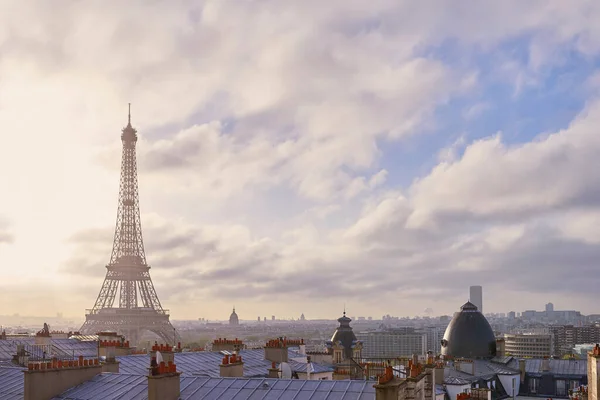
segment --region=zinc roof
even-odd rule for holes
[[[560,377],[577,377],[587,375],[587,360],[575,360],[549,359],[549,372],[542,372],[542,359],[526,359],[525,369],[527,374],[535,376],[536,375],[540,375],[547,373]],[[518,360],[517,362],[517,369],[518,367]]]
[[[81,341],[74,339],[51,339],[51,344],[57,348],[60,351],[70,355],[77,357],[81,355],[85,357],[93,357],[97,356],[97,342]],[[32,345],[36,342],[32,336],[31,338],[22,338],[16,339],[0,340],[0,360],[11,360],[16,353],[17,345],[19,344]]]
[[[3,367],[0,370],[0,400],[22,400],[24,395],[24,383],[23,368]]]
[[[185,352],[174,354],[175,362],[178,371],[185,375],[192,375],[212,377],[219,377],[220,373],[219,366],[222,361],[223,355],[218,352]],[[250,349],[240,351],[244,364],[244,377],[266,377],[271,366],[271,362],[264,359],[264,349]],[[142,375],[146,374],[149,366],[149,355],[129,355],[116,358],[120,362],[119,371],[126,374]],[[301,363],[290,359],[288,363],[294,372],[306,372],[306,363]],[[328,372],[333,372],[333,367],[312,362],[313,373]],[[296,358],[300,355],[290,351],[288,358]]]
[[[263,399],[328,400],[375,400],[375,390],[372,382],[358,381],[343,381],[270,379],[258,378],[253,379],[237,378],[217,378],[186,376],[181,376],[180,387],[180,399],[185,400],[226,399],[230,400]],[[71,389],[56,397],[55,400],[61,399],[80,400],[112,399],[142,400],[147,399],[147,377],[105,373],[99,375],[84,383]]]

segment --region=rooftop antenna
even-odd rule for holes
[[[131,124],[131,103],[128,103],[128,124]]]

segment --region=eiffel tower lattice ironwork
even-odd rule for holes
[[[118,211],[112,252],[105,279],[93,308],[86,311],[86,320],[80,330],[81,334],[95,334],[101,331],[115,331],[126,336],[133,343],[138,343],[142,331],[152,331],[168,343],[179,340],[179,336],[169,320],[168,310],[163,309],[152,282],[146,260],[142,236],[139,206],[136,154],[137,131],[131,126],[131,114],[129,110],[128,124],[122,131],[122,161],[121,168]],[[117,293],[119,300],[116,306]]]

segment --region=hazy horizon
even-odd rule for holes
[[[598,289],[600,246],[600,136],[597,132],[600,118],[600,65],[599,2],[582,1],[579,8],[565,2],[422,2],[387,0],[364,1],[238,2],[227,0],[155,2],[8,1],[0,5],[0,160],[2,192],[0,199],[0,300],[5,314],[81,315],[94,305],[110,259],[117,205],[121,149],[120,132],[127,122],[127,103],[132,102],[132,123],[139,135],[137,150],[142,228],[151,276],[162,304],[175,320],[203,318],[226,319],[234,305],[243,319],[277,315],[335,318],[345,308],[355,316],[418,315],[430,307],[436,315],[452,315],[468,298],[469,285],[483,285],[484,313],[543,309],[546,302],[587,314],[598,312],[590,296]]]

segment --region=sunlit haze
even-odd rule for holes
[[[141,218],[147,259],[159,298],[173,319],[227,319],[234,305],[241,320],[255,320],[257,316],[338,318],[345,307],[350,316],[404,316],[453,314],[468,298],[469,285],[483,285],[486,313],[542,309],[550,300],[557,308],[596,313],[589,293],[596,293],[600,270],[600,73],[600,2],[535,1],[441,2],[404,0],[252,1],[117,1],[86,2],[54,1],[7,1],[0,4],[0,258],[2,315],[65,315],[82,320],[97,298],[112,248],[118,196],[122,129],[127,123],[127,105],[131,102],[132,122],[139,135],[137,146]]]

